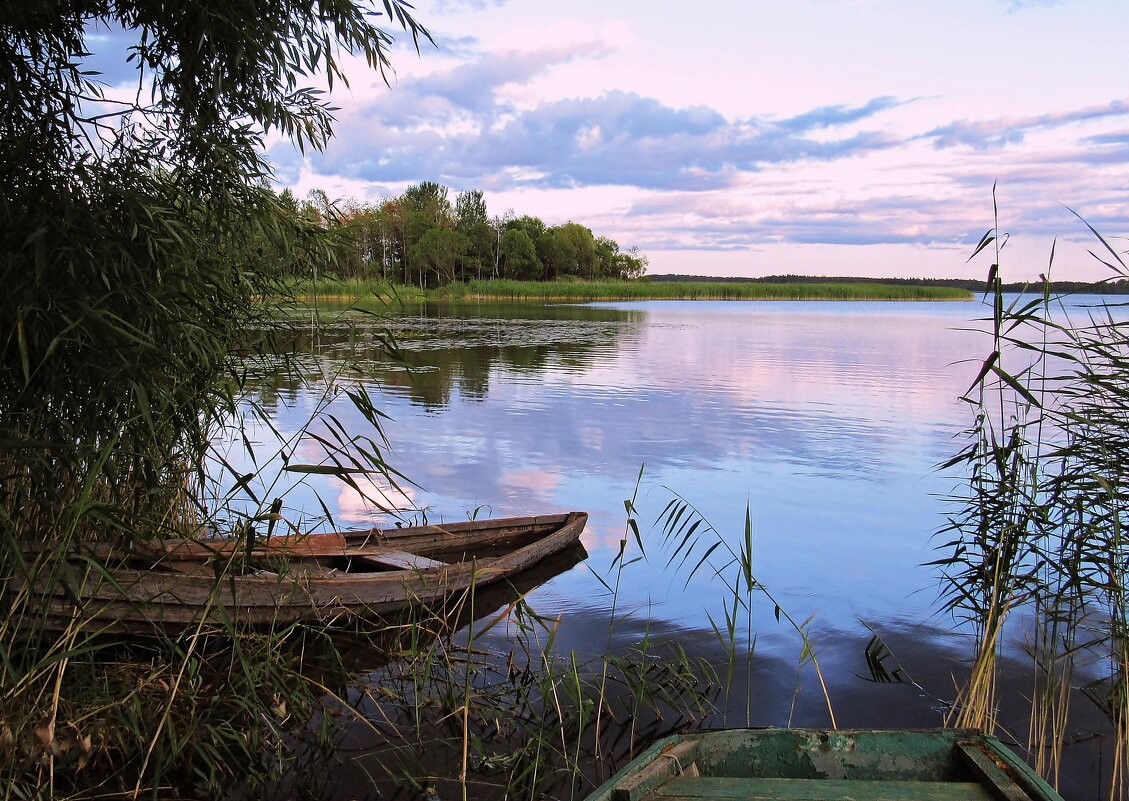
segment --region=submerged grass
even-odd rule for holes
[[[475,280],[427,290],[390,284],[382,280],[324,278],[315,284],[307,282],[292,285],[290,290],[299,295],[315,292],[323,297],[353,300],[363,297],[397,297],[404,300],[509,300],[562,302],[660,300],[892,300],[907,301],[970,300],[973,294],[956,287],[900,285],[875,283],[822,283],[817,280],[807,283],[753,283],[580,280],[557,281]]]

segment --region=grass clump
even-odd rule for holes
[[[721,696],[726,707],[739,705],[730,692],[739,671],[749,680],[743,725],[752,725],[753,596],[766,598],[778,618],[794,628],[803,643],[798,669],[811,666],[824,683],[808,621],[794,621],[752,573],[751,514],[747,511],[742,541],[732,547],[685,499],[675,497],[658,515],[651,534],[644,531],[636,505],[638,491],[624,502],[628,520],[607,572],[588,566],[611,602],[606,641],[586,653],[561,650],[562,616],[538,614],[516,588],[500,608],[494,591],[462,593],[440,609],[416,607],[381,631],[381,659],[362,646],[352,679],[324,699],[327,715],[348,723],[336,742],[350,745],[364,784],[381,796],[404,792],[432,797],[492,800],[498,798],[583,798],[656,739],[715,720]],[[639,612],[620,608],[619,593],[637,562],[660,555],[646,553],[653,543],[674,574],[690,579],[703,570],[724,584],[714,630],[728,657],[722,665],[687,654],[677,641],[654,639],[646,630],[639,641],[627,648],[614,644],[615,632]],[[311,796],[335,790],[319,758],[294,768],[280,783],[291,795],[299,789]],[[836,718],[824,688],[830,725]]]

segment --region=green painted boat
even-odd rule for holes
[[[672,736],[659,741],[590,795],[588,801],[821,801],[1062,801],[1061,797],[998,739],[967,730],[833,730],[771,729],[730,729]]]

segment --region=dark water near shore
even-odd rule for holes
[[[359,385],[387,416],[388,461],[412,481],[399,492],[374,485],[410,519],[447,520],[584,509],[590,513],[586,561],[529,593],[528,602],[542,614],[561,615],[558,650],[588,653],[628,647],[642,636],[677,642],[691,654],[724,660],[709,618],[720,621],[728,587],[712,572],[669,565],[655,521],[675,496],[687,500],[733,548],[743,539],[747,507],[752,525],[753,572],[790,616],[807,624],[840,726],[940,726],[971,645],[951,619],[938,613],[939,578],[930,567],[949,495],[960,478],[934,469],[959,448],[971,416],[957,398],[967,389],[991,343],[970,321],[989,312],[977,303],[695,302],[664,301],[567,306],[471,305],[409,309],[386,318],[323,308],[320,321],[297,312],[287,346],[316,382],[267,371],[260,398],[282,435],[290,436],[319,411],[329,410],[350,431],[365,427],[352,405],[340,398],[322,408],[326,389]],[[801,664],[802,640],[775,616],[773,603],[757,596],[753,623],[757,656],[750,686],[740,676],[729,705],[712,723],[744,724],[747,691],[754,725],[827,725],[828,710],[811,664]],[[387,521],[368,510],[356,490],[324,477],[310,477],[285,495],[289,516],[314,515],[323,501],[341,527]],[[593,572],[607,579],[625,529],[624,500],[635,496],[646,555],[623,570],[616,605],[621,618],[608,635],[613,599]],[[920,686],[869,683],[863,648],[877,632]],[[1089,741],[1073,748],[1065,795],[1079,799],[1099,796],[1100,751]],[[1024,737],[1023,695],[1031,680],[1030,667],[1016,658],[1004,694],[1004,719]],[[390,362],[376,346],[374,332],[385,327],[396,335],[407,365]],[[1076,703],[1078,737],[1102,729],[1099,715]],[[363,757],[336,779],[342,787],[363,782]],[[263,475],[259,495],[270,498],[289,488]],[[237,469],[253,469],[239,447],[228,455]],[[254,431],[262,454],[274,439],[261,426]],[[483,642],[505,650],[505,633],[495,630]],[[300,445],[303,460],[318,459],[312,445]]]

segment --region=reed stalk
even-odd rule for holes
[[[686,569],[686,585],[700,572],[712,573],[729,591],[722,611],[724,627],[707,611],[714,632],[727,655],[725,687],[727,712],[730,706],[729,692],[733,681],[740,640],[738,626],[744,621],[743,659],[746,671],[745,726],[752,726],[752,666],[756,643],[752,620],[755,597],[762,597],[770,603],[777,621],[785,620],[801,639],[801,648],[797,666],[797,683],[801,669],[810,664],[815,672],[827,710],[829,725],[837,729],[834,707],[818,657],[816,644],[809,631],[814,614],[800,623],[778,602],[770,590],[756,578],[753,569],[753,541],[751,508],[746,504],[743,530],[736,546],[713,526],[689,501],[672,491],[673,497],[658,516],[655,524],[661,524],[663,541],[669,552],[668,568],[677,561],[679,570]]]

